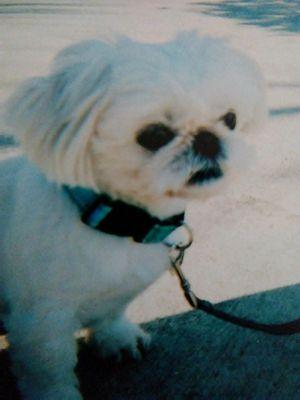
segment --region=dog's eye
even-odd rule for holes
[[[157,123],[149,125],[140,131],[137,136],[137,143],[146,149],[153,152],[158,150],[162,147],[166,145],[173,140],[176,134],[173,130],[161,123]]]
[[[236,114],[232,112],[229,112],[223,116],[222,119],[227,127],[231,130],[234,130],[236,126],[237,118],[236,119]]]

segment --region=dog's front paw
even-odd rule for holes
[[[134,324],[122,317],[122,318],[113,321],[101,323],[98,328],[94,333],[94,338],[93,342],[97,345],[98,352],[102,358],[109,358],[114,359],[119,362],[125,357],[129,356],[130,357],[138,360],[142,358],[143,354],[149,349],[151,341],[150,335],[137,325]]]

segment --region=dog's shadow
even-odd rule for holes
[[[216,399],[295,400],[300,398],[300,381],[299,377],[300,355],[300,335],[284,336],[273,336],[236,327],[196,311],[185,313],[153,321],[145,325],[146,329],[152,333],[153,343],[151,351],[140,361],[124,360],[120,364],[100,361],[88,346],[81,346],[77,371],[81,384],[81,390],[86,400],[118,400],[135,399],[139,400],[186,399]],[[233,313],[266,322],[278,322],[299,317],[300,284],[226,302],[219,306]],[[6,352],[2,352],[0,360],[0,400],[19,400],[14,380],[9,371],[9,359]]]

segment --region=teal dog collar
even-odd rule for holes
[[[65,186],[65,189],[73,201],[78,206],[80,213],[82,222],[94,229],[105,233],[123,237],[130,237],[135,241],[141,243],[157,243],[161,242],[171,234],[176,229],[184,223],[184,213],[179,214],[163,220],[153,216],[146,211],[140,208],[118,200],[113,200],[108,196],[104,194],[99,194],[87,189],[79,187],[72,188]]]

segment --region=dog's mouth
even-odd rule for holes
[[[214,166],[196,171],[189,179],[187,183],[189,185],[200,185],[207,182],[221,178],[223,175],[223,173],[219,165],[215,164]]]
[[[194,186],[199,186],[206,183],[216,180],[222,177],[223,173],[219,165],[214,165],[214,166],[196,171],[189,179],[186,184],[182,189],[178,191],[168,190],[165,194],[169,197],[187,198],[191,196],[188,188]]]

